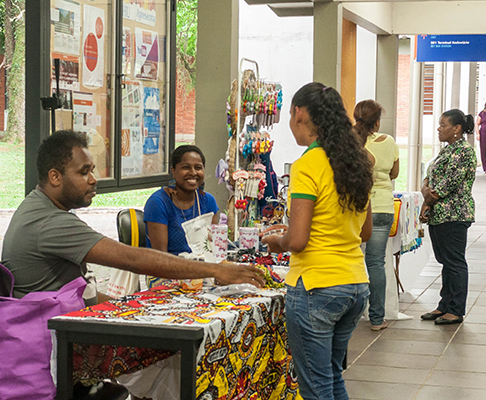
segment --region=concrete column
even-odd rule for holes
[[[461,62],[455,62],[451,65],[453,65],[452,75],[451,98],[451,109],[459,108],[460,106],[461,72]]]
[[[314,2],[314,73],[313,77],[314,81],[323,83],[328,86],[331,86],[340,92],[341,86],[341,67],[342,35],[342,5],[335,2]]]
[[[410,117],[408,143],[408,158],[407,191],[413,191],[420,190],[422,182],[421,181],[422,141],[422,129],[423,107],[423,63],[417,62],[411,58],[411,79],[410,102]],[[411,41],[412,50],[415,45],[415,37]]]
[[[202,150],[206,158],[206,190],[215,196],[221,210],[225,210],[228,197],[228,191],[224,185],[218,185],[215,175],[215,168],[219,160],[225,157],[225,152],[227,148],[228,134],[226,124],[226,103],[230,90],[232,80],[237,79],[238,69],[238,40],[239,36],[238,21],[239,11],[238,0],[198,0],[198,45],[196,91],[196,143]]]
[[[377,61],[376,84],[376,101],[382,105],[385,110],[385,112],[381,119],[380,132],[388,134],[395,138],[396,134],[397,93],[398,79],[398,65],[399,43],[397,35],[379,35],[377,38]]]
[[[439,152],[441,147],[436,130],[439,124],[440,117],[445,110],[445,92],[444,88],[445,78],[445,64],[442,62],[436,62],[434,65],[434,76],[433,99],[433,119],[434,123],[433,127],[435,131],[432,136],[432,157],[437,156]]]
[[[475,119],[476,113],[476,91],[477,69],[477,62],[469,62],[469,76],[468,99],[468,107],[467,114],[471,114]],[[475,144],[475,135],[474,133],[470,135],[465,135],[468,141],[473,147]],[[482,108],[479,103],[480,111]]]

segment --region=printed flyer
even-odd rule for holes
[[[122,60],[123,64],[122,68],[123,72],[126,76],[130,76],[131,72],[132,56],[133,58],[132,49],[132,36],[130,28],[126,27],[123,27],[122,48]]]
[[[143,133],[144,138],[143,153],[146,154],[155,154],[159,152],[159,142],[161,130],[160,111],[160,94],[158,88],[144,87],[143,114]]]
[[[123,7],[123,18],[155,27],[156,21],[155,0],[124,0]]]
[[[134,70],[136,79],[157,80],[158,76],[159,48],[158,33],[139,28],[135,28],[135,66]]]
[[[84,10],[83,41],[83,85],[93,87],[103,87],[104,77],[104,65],[105,29],[106,31],[104,10],[96,7],[85,5]]]
[[[73,90],[80,91],[79,72],[79,58],[75,56],[71,56],[63,54],[57,53],[51,53],[52,65],[52,88],[56,90],[55,72],[54,59],[59,59],[59,88],[65,90]]]
[[[142,120],[142,104],[140,90],[140,83],[135,81],[126,81],[126,86],[122,92],[122,177],[138,175],[142,175],[143,157]]]
[[[79,3],[60,0],[56,0],[55,4],[55,8],[51,8],[51,21],[54,26],[54,50],[60,52],[74,54],[78,55],[80,48],[80,7]]]

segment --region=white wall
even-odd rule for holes
[[[275,142],[272,154],[272,160],[277,176],[284,175],[284,163],[291,163],[300,157],[305,149],[296,144],[289,127],[290,105],[293,94],[303,85],[312,81],[313,73],[313,17],[295,17],[279,18],[265,5],[248,5],[244,0],[240,0],[240,21],[239,58],[243,57],[257,61],[259,65],[260,77],[270,81],[280,82],[283,87],[283,103],[280,121],[270,133]]]
[[[375,100],[376,96],[376,70],[377,48],[377,36],[365,29],[357,25],[357,68],[356,91],[356,103],[367,99],[371,99]]]

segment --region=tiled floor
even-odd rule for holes
[[[467,252],[467,258],[469,266],[469,288],[466,317],[462,325],[436,326],[433,322],[421,321],[419,315],[436,308],[441,285],[440,268],[433,255],[411,291],[400,295],[400,310],[414,317],[412,320],[396,321],[389,321],[389,328],[378,332],[371,331],[369,322],[365,321],[360,322],[349,344],[348,359],[348,368],[344,374],[350,399],[437,400],[486,400],[486,175],[479,169],[473,191],[476,203],[476,221],[469,230]]]

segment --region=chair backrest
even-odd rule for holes
[[[121,210],[117,216],[117,226],[119,241],[128,245],[135,247],[146,247],[146,238],[145,225],[143,215],[143,211],[131,208],[129,209]]]
[[[0,296],[5,297],[12,297],[13,294],[14,278],[10,270],[7,269],[4,265],[0,264]]]

